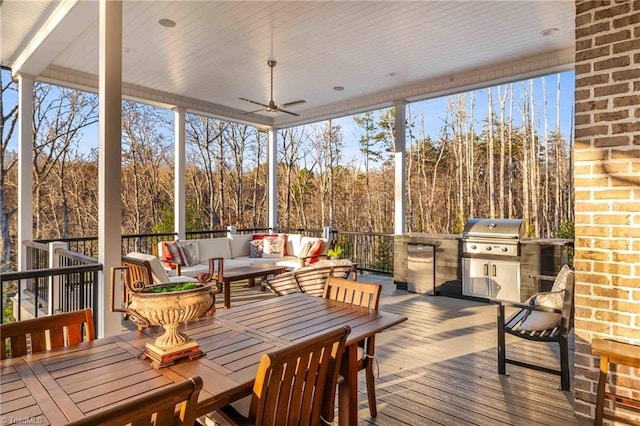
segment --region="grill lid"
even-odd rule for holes
[[[522,219],[492,219],[472,218],[474,219],[469,219],[463,231],[463,238],[490,238],[513,239],[519,239],[524,236],[524,223]]]

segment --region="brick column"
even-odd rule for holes
[[[578,416],[593,418],[595,395],[598,374],[597,359],[591,355],[591,339],[598,337],[640,344],[640,1],[576,1],[575,124],[574,173],[576,237],[575,267],[576,271],[575,320],[575,409]],[[614,374],[617,392],[640,398],[640,372],[620,367]]]

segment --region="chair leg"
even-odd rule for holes
[[[498,337],[498,370],[499,374],[506,375],[506,346],[505,339],[506,341],[505,332],[505,310],[503,305],[499,303],[498,308],[497,329]]]
[[[561,389],[564,391],[570,391],[569,363],[568,350],[568,342],[566,337],[562,337],[559,342],[560,347],[561,369]]]
[[[377,410],[375,388],[375,379],[373,371],[373,359],[367,360],[367,365],[365,369],[366,377],[367,392],[368,396],[369,408],[371,417],[377,417]]]

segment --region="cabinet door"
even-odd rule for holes
[[[489,275],[490,265],[488,261],[479,259],[473,259],[463,258],[463,295],[479,297],[490,297],[489,284]]]
[[[502,300],[520,302],[520,267],[518,262],[495,260],[491,262],[489,270],[490,278],[489,290],[492,297]]]

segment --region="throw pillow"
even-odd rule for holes
[[[560,325],[561,318],[561,314],[551,312],[533,311],[529,311],[529,312],[525,319],[518,328],[519,330],[534,331],[538,331],[555,328]],[[562,291],[539,293],[532,297],[529,303],[532,305],[549,307],[551,308],[562,309],[563,305],[564,290],[560,290]]]
[[[163,264],[163,266],[168,267],[172,268],[170,269],[175,269],[176,265],[169,262],[174,262],[174,260],[168,248],[168,244],[170,244],[170,242],[162,242],[161,245],[161,255],[160,259]]]
[[[307,257],[311,243],[308,241],[301,246],[300,250],[300,254],[299,258],[303,258]]]
[[[183,254],[183,260],[186,267],[193,266],[199,264],[199,259],[196,244],[190,241],[182,241],[178,242]]]
[[[263,257],[263,240],[261,239],[256,239],[251,241],[250,240],[249,246],[250,250],[250,254],[249,257],[252,258],[259,258]]]
[[[180,265],[181,266],[186,266],[184,260],[183,254],[177,241],[174,242],[168,242],[166,246],[170,254],[171,259],[173,260],[170,261]]]
[[[322,255],[323,249],[323,241],[319,239],[317,239],[309,249],[307,254],[306,257],[310,257],[308,261],[309,264],[313,264],[319,260],[318,256]]]
[[[263,257],[268,258],[280,258],[284,256],[285,240],[283,236],[277,235],[279,236],[268,236],[263,238]]]

